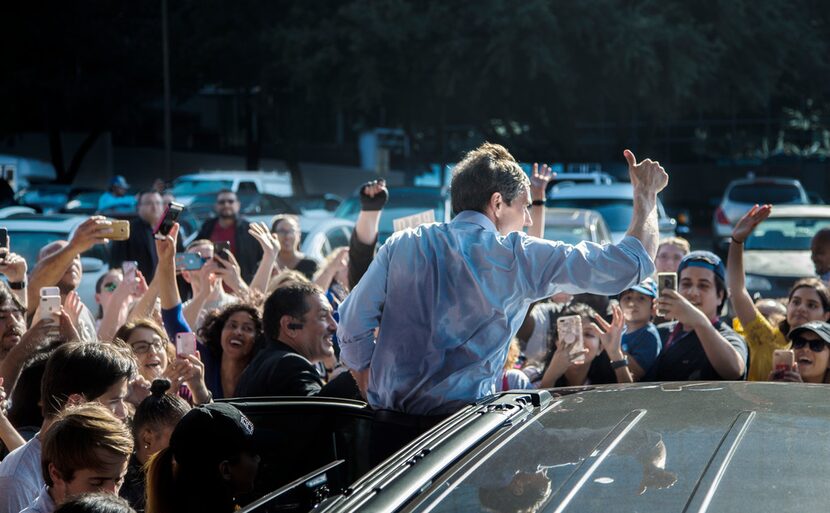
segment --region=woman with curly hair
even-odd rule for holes
[[[205,381],[214,398],[233,397],[240,377],[259,349],[262,335],[262,319],[259,310],[250,303],[238,303],[227,306],[221,311],[211,313],[205,320],[198,332],[199,346],[205,362]]]

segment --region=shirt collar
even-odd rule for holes
[[[493,222],[486,216],[480,212],[469,210],[465,210],[458,214],[452,221],[453,224],[458,223],[464,223],[475,224],[486,230],[498,233],[497,229]]]

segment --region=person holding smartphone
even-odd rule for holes
[[[792,369],[784,371],[772,371],[767,378],[771,381],[799,382],[814,383],[830,383],[830,324],[822,321],[811,321],[794,328],[788,335],[788,339],[791,343],[794,354],[794,363]]]
[[[707,251],[694,251],[682,259],[678,269],[678,290],[664,289],[657,302],[658,310],[665,312],[666,317],[674,320],[659,326],[663,347],[656,361],[643,381],[743,380],[746,376],[748,352],[745,340],[718,316],[727,299],[727,292],[725,278],[726,270],[719,256]]]

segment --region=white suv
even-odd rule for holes
[[[714,242],[716,246],[722,246],[730,237],[735,224],[754,204],[793,205],[805,205],[810,203],[808,196],[798,179],[765,177],[763,178],[747,178],[734,180],[727,185],[721,202],[714,212],[712,225]]]
[[[172,191],[177,201],[187,206],[198,194],[214,194],[224,189],[232,190],[239,195],[250,195],[266,193],[286,197],[294,195],[290,174],[286,172],[244,171],[207,171],[196,174],[183,175],[174,180]]]

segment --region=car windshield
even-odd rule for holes
[[[729,197],[730,201],[741,203],[756,204],[804,204],[806,202],[802,196],[799,188],[794,185],[788,184],[759,184],[748,184],[736,185],[730,190]]]
[[[806,251],[810,250],[811,239],[819,229],[830,227],[830,218],[770,218],[760,224],[746,240],[745,245],[745,250],[789,250]]]
[[[10,229],[8,233],[11,240],[11,251],[23,257],[28,262],[31,269],[37,261],[38,252],[46,245],[56,240],[63,239],[67,239],[67,234],[59,232],[35,232],[22,230],[20,231]]]
[[[202,194],[215,193],[223,189],[231,189],[233,182],[230,180],[199,180],[183,179],[175,182],[172,192],[174,196],[190,196],[198,194]]]
[[[574,199],[547,199],[546,207],[567,208],[574,208],[596,210],[602,215],[610,231],[614,232],[627,231],[633,215],[633,203],[631,199],[584,198],[578,198]]]
[[[561,241],[571,245],[576,244],[582,241],[591,241],[592,239],[591,235],[586,226],[546,226],[544,232],[544,238],[553,241]]]

